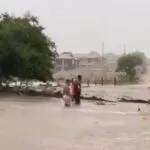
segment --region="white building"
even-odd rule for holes
[[[77,68],[79,65],[79,63],[78,58],[77,60],[71,52],[64,52],[60,54],[56,60],[56,66],[57,70],[69,70]]]

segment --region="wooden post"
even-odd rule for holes
[[[117,84],[117,80],[115,76],[114,78],[114,86],[118,85]]]
[[[102,76],[101,81],[102,87],[104,84],[104,80]]]

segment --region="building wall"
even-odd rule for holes
[[[56,66],[57,70],[69,70],[77,68],[79,65],[79,61],[75,59],[62,59],[58,58],[56,61]]]
[[[97,57],[98,58],[92,58],[88,57],[90,58],[84,57],[86,58],[81,58],[79,59],[80,65],[81,66],[86,66],[94,64],[93,65],[96,63],[101,63],[101,58]]]

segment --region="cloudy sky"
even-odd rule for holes
[[[126,44],[128,52],[133,50],[138,49],[144,52],[150,57],[150,0],[1,0],[0,2],[1,12],[7,11],[14,14],[18,15],[22,15],[25,11],[29,11],[33,14],[39,17],[40,21],[46,28],[46,32],[56,43],[60,52],[64,51],[81,52],[87,52],[93,50],[101,52],[101,44],[104,39],[105,45],[105,52],[123,53],[123,45]]]

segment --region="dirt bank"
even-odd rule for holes
[[[83,86],[82,90],[82,94],[81,98],[84,100],[97,101],[106,102],[117,102],[136,103],[144,103],[148,104],[150,103],[149,94],[150,96],[149,86],[135,85],[131,85],[129,86],[91,86],[89,87]],[[19,90],[21,89],[15,88],[2,88],[0,91],[1,95],[2,93],[7,95],[9,93],[20,96],[20,95],[29,96],[51,97],[57,98],[61,98],[62,96],[62,87],[43,87],[37,88],[33,87],[35,88],[26,88]]]

